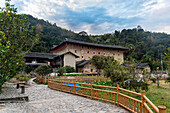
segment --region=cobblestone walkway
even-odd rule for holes
[[[27,88],[26,89],[26,94],[29,95],[29,102],[19,103],[11,103],[5,104],[4,108],[0,109],[0,113],[129,113],[129,112],[121,107],[117,107],[116,105],[110,103],[106,103],[101,101],[93,100],[83,97],[75,95],[62,92],[54,90],[49,89],[47,86],[48,85],[40,85],[32,84],[32,82],[30,82],[31,84],[31,86]]]

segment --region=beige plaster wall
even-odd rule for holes
[[[106,49],[91,48],[83,47],[85,48],[74,46],[67,45],[69,46],[65,49],[68,51],[70,51],[75,54],[79,56],[81,58],[77,58],[76,61],[80,61],[85,59],[88,60],[94,56],[95,55],[101,55],[108,56],[112,56],[122,64],[124,61],[123,55],[123,51],[121,50],[110,50],[110,51]]]
[[[68,54],[64,55],[64,66],[71,66],[75,68],[76,70],[76,60],[75,56],[74,56],[71,54]]]

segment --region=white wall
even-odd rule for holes
[[[76,70],[76,60],[74,59],[76,59],[74,55],[70,54],[66,54],[65,56],[64,54],[64,66],[70,66],[75,68]]]

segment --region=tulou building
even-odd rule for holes
[[[77,72],[88,73],[95,73],[97,70],[90,62],[89,60],[95,55],[113,56],[115,60],[119,61],[122,65],[124,61],[124,55],[123,55],[127,50],[127,48],[120,46],[114,46],[110,45],[98,44],[86,42],[69,39],[67,39],[59,45],[55,47],[51,48],[50,52],[55,55],[62,54],[69,52],[70,52],[80,57],[78,58],[76,58],[76,68]],[[74,60],[71,58],[68,60],[71,62]]]
[[[50,53],[45,53],[31,52],[25,55],[25,59],[26,65],[31,65],[35,68],[42,64],[51,65],[54,69],[58,69],[61,66],[71,66],[75,68],[77,72],[86,73],[96,73],[97,71],[97,70],[94,65],[93,66],[90,62],[90,59],[95,55],[113,56],[115,60],[119,61],[122,65],[124,61],[124,55],[123,55],[127,50],[127,48],[120,46],[114,46],[110,45],[98,44],[80,41],[70,39],[66,39],[66,40],[57,46],[50,49]]]

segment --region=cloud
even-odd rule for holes
[[[21,13],[30,14],[40,19],[44,19],[56,24],[61,27],[77,32],[84,31],[88,32],[90,34],[101,34],[105,33],[114,32],[114,30],[121,30],[125,28],[133,28],[137,26],[137,25],[141,25],[144,29],[156,31],[163,31],[170,34],[170,30],[169,28],[170,24],[169,19],[170,21],[170,15],[168,15],[170,8],[170,1],[166,0],[47,0],[12,0],[16,7],[18,7],[18,12]],[[2,6],[1,2],[0,6]]]

